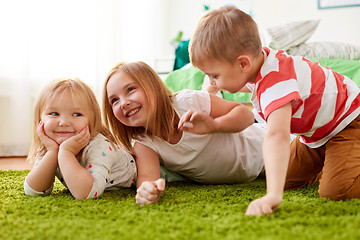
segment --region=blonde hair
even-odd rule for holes
[[[54,99],[59,97],[66,92],[69,92],[73,100],[77,100],[81,103],[89,122],[89,130],[91,139],[99,133],[101,133],[108,138],[111,144],[115,144],[115,141],[109,130],[102,124],[101,111],[95,95],[89,86],[77,78],[72,78],[70,79],[58,79],[54,80],[44,87],[40,93],[35,104],[34,110],[33,129],[33,138],[27,159],[28,161],[32,162],[35,158],[43,156],[47,151],[45,146],[40,139],[37,133],[37,128],[40,122],[42,114],[48,102],[52,101]]]
[[[224,60],[230,63],[234,63],[238,56],[245,54],[249,54],[256,58],[262,52],[262,46],[256,22],[247,14],[233,7],[224,7],[210,11],[200,19],[190,40],[189,47],[189,54],[192,65],[200,68],[204,61],[211,59]]]
[[[175,112],[172,106],[172,99],[173,95],[169,89],[165,85],[157,73],[149,66],[143,62],[139,61],[128,63],[122,62],[115,65],[111,70],[105,80],[103,91],[102,109],[103,113],[104,123],[110,130],[118,143],[122,144],[126,149],[132,152],[132,141],[146,135],[153,137],[156,136],[163,139],[163,135],[169,137],[173,135],[175,130],[174,123]],[[124,125],[118,120],[116,118],[112,110],[112,106],[109,102],[107,91],[107,85],[110,78],[117,72],[121,72],[129,76],[134,81],[138,83],[140,87],[144,90],[148,103],[151,104],[151,109],[154,115],[153,122],[150,123],[148,117],[147,127],[149,124],[153,125],[152,132],[147,131],[147,128],[141,127],[132,127]]]

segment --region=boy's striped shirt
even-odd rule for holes
[[[313,63],[306,59],[300,56],[290,56],[281,50],[273,50],[265,47],[263,48],[264,58],[264,63],[256,79],[255,86],[248,86],[254,89],[252,99],[253,106],[265,120],[271,112],[289,102],[293,103],[292,104],[291,132],[295,134],[301,135],[301,141],[310,147],[317,147],[322,145],[348,125],[353,120],[360,114],[360,89],[352,80],[325,67],[321,67],[317,62]]]

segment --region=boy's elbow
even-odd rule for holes
[[[265,140],[266,139],[270,141],[273,141],[277,143],[287,145],[288,143],[290,147],[290,133],[279,132],[267,131],[265,136]]]

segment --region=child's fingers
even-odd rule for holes
[[[191,116],[189,120],[191,122],[192,122],[197,118],[202,115],[198,112],[194,112]]]
[[[86,127],[82,129],[79,133],[74,136],[73,135],[74,139],[75,139],[80,143],[86,143],[90,138],[90,133],[87,125]]]
[[[193,114],[195,112],[192,110],[187,111],[182,117],[181,117],[179,121],[178,128],[179,128],[183,127],[184,123],[188,122]]]
[[[51,149],[58,149],[59,146],[58,143],[47,135],[46,134],[44,128],[45,123],[41,121],[40,121],[37,128],[37,133],[39,137],[41,142],[44,144],[48,151]]]
[[[137,197],[143,201],[145,201],[149,203],[155,203],[157,201],[158,197],[158,195],[156,194],[150,194],[149,192],[145,191],[141,191],[137,192]]]
[[[149,181],[145,181],[145,183],[144,181],[138,189],[137,192],[139,192],[143,195],[147,195],[145,194],[148,193],[152,195],[155,194],[157,194],[157,189],[154,183],[153,183]]]
[[[159,179],[154,182],[149,181],[143,182],[139,188],[137,189],[136,202],[139,205],[144,205],[156,203],[161,195],[165,187],[165,182],[163,179]]]
[[[272,212],[271,208],[269,206],[261,205],[253,209],[252,214],[247,214],[250,215],[264,215],[271,214]]]
[[[273,212],[272,208],[268,205],[264,205],[263,207],[262,205],[261,212],[262,215],[267,215],[273,213]]]
[[[142,206],[150,204],[150,202],[138,194],[136,196],[136,204],[140,206]]]
[[[195,113],[193,117],[191,120],[193,123],[196,119],[197,120],[201,122],[208,122],[210,120],[214,120],[212,119],[214,118],[209,115],[202,112],[197,112],[195,116]]]
[[[157,202],[153,200],[151,200],[147,199],[149,198],[144,197],[140,194],[137,194],[136,197],[136,204],[140,206],[141,206],[152,204]]]
[[[42,142],[46,145],[47,145],[49,139],[49,137],[45,134],[44,127],[44,123],[42,122],[40,122],[37,128],[37,134]],[[47,146],[45,146],[47,147],[49,146]]]
[[[83,132],[81,138],[79,140],[79,144],[83,147],[84,147],[88,144],[90,140],[90,136],[89,132],[85,132],[87,131]]]
[[[90,139],[90,135],[89,130],[87,125],[86,127],[81,130],[80,132],[66,140],[61,144],[62,148],[62,149],[66,149],[70,151],[74,154],[76,154],[89,143]]]
[[[179,128],[180,130],[185,131],[191,131],[192,128],[193,130],[193,124],[190,122],[186,122],[182,125],[183,126]]]
[[[37,128],[37,133],[41,140],[43,141],[49,137],[45,134],[44,125],[44,123],[40,121],[40,122]]]
[[[88,126],[84,127],[79,133],[79,135],[84,136],[86,136],[86,134],[89,134],[89,130]]]
[[[257,208],[253,202],[251,202],[248,207],[245,213],[245,215],[259,215],[258,212]]]
[[[84,133],[84,138],[88,141],[90,138],[90,134],[89,127],[87,126],[83,129]]]
[[[41,121],[40,121],[37,128],[37,132],[38,136],[42,136],[45,135],[44,133],[44,129],[43,126],[44,128],[44,123]]]
[[[245,211],[245,215],[265,215],[273,213],[273,209],[269,203],[263,198],[262,198],[254,200],[250,203],[246,212]]]
[[[165,188],[165,180],[162,178],[159,179],[154,182],[154,183],[158,191],[159,191],[163,192]]]

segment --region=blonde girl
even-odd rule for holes
[[[167,169],[188,179],[202,183],[237,183],[250,181],[258,176],[263,167],[261,144],[264,136],[264,129],[253,125],[254,117],[250,110],[241,104],[225,100],[203,91],[184,90],[174,95],[167,89],[158,75],[146,64],[142,62],[134,62],[130,63],[121,63],[114,66],[106,79],[103,92],[103,109],[104,121],[119,142],[135,155],[138,173],[136,202],[140,205],[156,203],[165,189],[165,181],[160,178],[160,162]]]
[[[49,195],[53,188],[55,176],[67,187],[75,199],[86,199],[100,196],[105,190],[114,190],[126,187],[131,187],[136,177],[136,168],[134,160],[131,154],[122,149],[118,148],[113,137],[102,123],[100,107],[92,90],[82,80],[75,79],[60,79],[52,81],[41,92],[34,107],[33,139],[27,160],[36,164],[26,178],[24,184],[25,193],[32,196]]]

